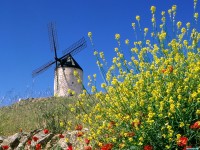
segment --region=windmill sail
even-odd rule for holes
[[[65,50],[63,52],[64,55],[71,54],[71,56],[75,55],[76,54],[86,47],[87,47],[86,41],[84,37],[83,37],[75,43],[73,44]]]
[[[56,61],[51,61],[53,60],[50,61],[47,63],[36,69],[32,72],[32,77],[34,77],[45,71],[53,65]]]

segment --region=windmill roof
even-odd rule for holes
[[[83,70],[80,66],[71,55],[68,55],[68,56],[62,59],[61,60],[61,61],[58,66],[59,67],[71,67],[81,69],[83,72]]]

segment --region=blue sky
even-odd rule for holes
[[[113,49],[118,45],[113,36],[117,33],[120,33],[122,40],[129,38],[131,43],[134,36],[131,23],[135,21],[135,15],[141,15],[141,26],[151,28],[151,18],[150,7],[153,5],[157,7],[156,14],[159,19],[161,10],[167,11],[173,4],[177,5],[177,18],[185,23],[192,20],[193,12],[193,0],[108,0],[27,0],[0,0],[0,67],[1,71],[0,78],[0,97],[5,103],[9,103],[9,97],[12,99],[16,99],[20,97],[25,97],[42,96],[53,91],[53,85],[54,67],[51,68],[33,79],[31,75],[32,71],[44,64],[53,58],[53,52],[50,51],[50,45],[48,35],[47,24],[51,21],[55,21],[57,29],[59,49],[58,55],[61,56],[63,50],[84,36],[86,37],[88,46],[74,57],[84,71],[84,83],[87,87],[87,76],[96,73],[99,84],[102,82],[96,63],[92,47],[86,34],[90,31],[93,33],[94,41],[96,49],[104,52],[108,62],[111,62],[112,58],[115,54]]]

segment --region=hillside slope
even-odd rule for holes
[[[26,100],[22,100],[10,106],[0,108],[0,135],[11,135],[20,131],[21,130],[28,132],[33,130],[35,129],[44,128],[48,128],[54,132],[58,132],[61,130],[65,130],[60,127],[60,123],[61,121],[65,123],[66,123],[68,119],[75,117],[70,113],[69,108],[70,104],[72,104],[77,101],[77,97],[65,98],[61,98],[51,97],[49,98],[31,98]]]

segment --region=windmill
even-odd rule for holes
[[[83,77],[83,70],[73,57],[76,54],[86,47],[86,41],[84,37],[79,40],[63,51],[63,56],[59,57],[57,55],[58,45],[57,38],[57,34],[55,26],[55,23],[52,22],[48,24],[49,36],[51,50],[54,51],[54,59],[53,59],[32,72],[32,76],[34,77],[45,71],[51,67],[51,66],[55,65],[54,78],[54,95],[59,96],[69,96],[68,90],[70,89],[76,92],[76,94],[80,94],[82,91],[82,84],[78,83],[77,79],[78,78],[74,76],[74,71],[78,72],[78,77],[81,81]]]

